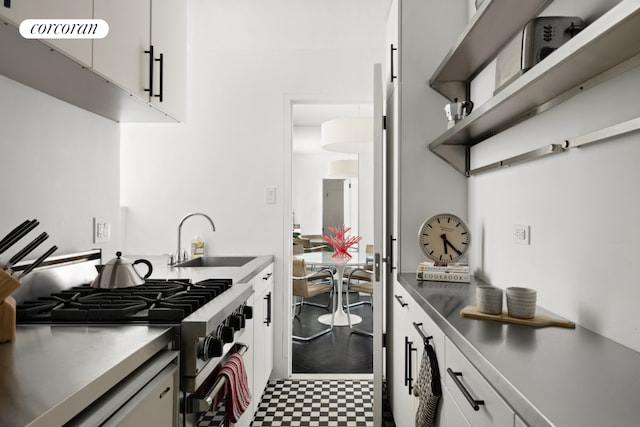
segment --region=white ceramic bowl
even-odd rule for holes
[[[502,289],[491,286],[486,286],[482,285],[477,287],[476,292],[477,305],[480,312],[488,314],[501,314],[503,310],[503,293]]]

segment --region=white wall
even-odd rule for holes
[[[55,255],[88,250],[92,248],[103,248],[106,260],[110,259],[119,248],[119,133],[117,124],[0,76],[0,181],[2,188],[2,199],[0,211],[0,232],[2,236],[26,219],[38,219],[41,225],[4,255],[8,257],[43,231],[49,232],[50,238],[26,258],[34,259],[55,243],[59,248]],[[112,241],[95,245],[92,240],[93,216],[105,217],[111,223]]]
[[[640,234],[640,194],[637,190],[640,174],[637,162],[640,157],[640,132],[630,135],[497,171],[469,178],[469,217],[474,236],[471,261],[475,273],[497,286],[527,286],[537,289],[540,305],[640,352],[640,325],[637,320],[637,302],[640,296],[635,264],[640,254],[637,244]],[[612,80],[599,85],[542,114],[477,145],[472,151],[472,167],[479,166],[640,116],[640,107],[637,96],[640,85],[640,69],[636,68]],[[512,237],[514,223],[531,225],[531,244],[527,246],[515,244]]]
[[[351,215],[345,219],[345,225],[353,228],[349,235],[359,234],[362,238],[363,244],[373,243],[373,153],[341,153],[325,151],[307,152],[293,152],[292,178],[292,192],[293,210],[295,214],[295,222],[300,224],[302,234],[322,234],[322,180],[328,177],[328,167],[331,160],[349,158],[358,160],[359,173],[357,178],[350,180],[352,188],[351,193],[351,201],[346,200],[350,195],[345,193],[345,205],[351,203]],[[303,138],[310,140],[320,140],[320,127],[295,127],[293,133],[293,138]]]
[[[216,224],[217,232],[206,231],[206,223],[193,217],[184,227],[185,243],[196,231],[204,238],[209,254],[274,254],[276,258],[276,354],[276,376],[285,376],[288,364],[289,343],[285,340],[286,301],[284,278],[288,277],[283,264],[290,249],[291,206],[290,201],[290,141],[286,141],[288,101],[297,98],[333,95],[372,102],[372,65],[383,60],[384,11],[365,0],[346,2],[336,0],[300,3],[294,0],[237,2],[233,1],[192,0],[189,5],[187,122],[179,125],[122,125],[121,130],[122,204],[128,207],[126,248],[128,253],[161,253],[175,250],[178,220],[188,212],[199,211],[209,214]],[[264,204],[264,189],[268,186],[277,187],[276,204]]]

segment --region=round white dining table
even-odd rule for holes
[[[337,283],[337,300],[336,309],[333,315],[333,326],[349,326],[349,315],[344,311],[342,301],[342,293],[344,273],[346,267],[350,267],[355,268],[364,266],[371,262],[367,257],[365,252],[350,252],[352,259],[332,258],[333,252],[320,251],[293,255],[305,260],[305,265],[313,267],[324,267],[335,268],[335,279]],[[331,325],[332,318],[332,314],[326,314],[319,317],[318,321],[327,325]],[[353,325],[361,322],[363,318],[351,313],[351,324]]]

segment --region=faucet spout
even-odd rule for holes
[[[197,213],[192,213],[188,214],[182,218],[179,224],[178,229],[177,252],[176,259],[176,263],[183,261],[187,258],[183,257],[181,253],[181,232],[182,226],[187,219],[194,216],[202,216],[208,220],[212,227],[212,230],[215,231],[215,226],[212,219],[208,215],[201,213],[195,212]]]

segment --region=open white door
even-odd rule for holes
[[[382,396],[383,374],[383,356],[384,312],[385,306],[384,299],[386,283],[384,269],[381,262],[385,257],[385,214],[387,207],[385,185],[385,157],[384,140],[383,81],[381,64],[374,64],[374,85],[373,89],[374,97],[373,123],[374,127],[373,137],[374,147],[373,163],[374,193],[373,201],[374,207],[374,269],[373,320],[373,339],[374,407],[374,427],[382,427],[382,416],[383,400]]]

